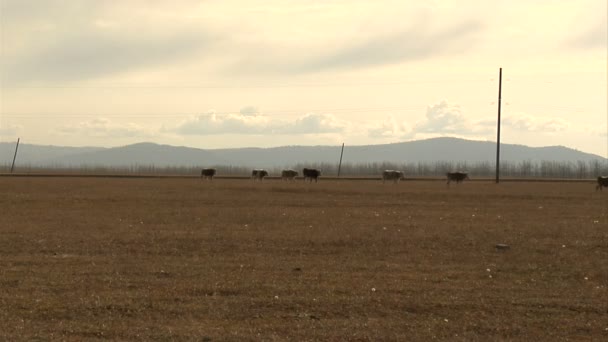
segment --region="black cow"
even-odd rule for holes
[[[201,172],[201,178],[203,179],[207,179],[212,180],[216,173],[216,169],[212,168],[203,168]]]
[[[306,181],[307,179],[311,182],[312,182],[313,178],[316,183],[318,180],[318,178],[321,174],[321,170],[315,169],[303,168],[303,172],[302,173],[304,177],[304,181]]]
[[[602,191],[603,187],[608,187],[608,176],[598,176],[597,181],[596,192],[598,189]]]
[[[282,179],[285,180],[294,181],[296,176],[298,176],[298,172],[294,170],[290,169],[286,169],[288,170],[283,170],[281,174]]]
[[[399,181],[404,179],[404,174],[402,171],[390,170],[387,170],[383,171],[382,175],[383,185],[387,180],[391,180],[395,183],[398,183]]]
[[[259,180],[259,181],[263,181],[264,177],[268,176],[268,172],[266,170],[262,169],[253,169],[252,172],[251,176],[252,180],[256,181]]]
[[[447,183],[449,186],[450,182],[454,181],[457,183],[459,183],[465,180],[468,180],[469,178],[467,173],[463,172],[450,172],[446,173],[447,180]]]

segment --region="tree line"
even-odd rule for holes
[[[340,168],[340,176],[365,177],[379,177],[383,170],[399,170],[404,171],[406,177],[443,177],[447,171],[461,171],[468,172],[471,177],[486,178],[491,178],[495,176],[495,164],[490,162],[476,162],[472,163],[462,162],[438,161],[436,162],[419,162],[405,163],[383,162],[361,163],[343,163]],[[228,165],[173,166],[136,165],[120,167],[91,166],[87,165],[75,166],[67,166],[55,165],[46,167],[26,165],[18,165],[13,172],[20,173],[48,173],[85,174],[111,174],[174,175],[199,175],[202,167],[212,167],[217,169],[218,176],[247,176],[251,174],[252,167]],[[599,160],[592,160],[587,162],[581,161],[575,162],[553,161],[523,161],[519,162],[501,161],[500,168],[501,177],[514,178],[553,178],[576,179],[593,179],[600,175],[608,175],[608,162]],[[286,169],[293,169],[301,172],[304,167],[322,169],[322,176],[338,176],[338,165],[334,163],[298,163],[290,166],[265,168],[272,176],[280,176],[281,170]],[[5,164],[3,168],[7,174],[10,170],[10,165]],[[258,168],[264,168],[262,164]]]

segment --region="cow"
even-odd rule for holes
[[[283,170],[281,174],[282,180],[287,181],[294,181],[297,176],[298,176],[298,172],[294,170],[290,169],[285,169],[287,170]]]
[[[304,181],[306,181],[307,179],[311,182],[312,182],[313,178],[316,183],[318,180],[318,178],[321,174],[321,170],[317,169],[315,169],[303,168],[303,172],[302,173],[304,177]]]
[[[254,169],[253,171],[252,169],[251,177],[253,181],[263,181],[264,177],[268,176],[269,175],[267,171],[263,169]]]
[[[386,170],[382,172],[382,180],[384,185],[385,181],[390,180],[394,182],[395,184],[404,179],[404,174],[402,171],[390,170]]]
[[[207,179],[212,180],[216,173],[216,169],[212,168],[203,168],[201,172],[201,179]]]
[[[457,183],[459,183],[463,181],[464,180],[468,180],[469,178],[467,173],[466,172],[462,172],[458,171],[460,172],[447,172],[446,175],[447,179],[447,183],[449,186],[450,182],[454,181]]]
[[[596,192],[598,189],[602,191],[603,187],[608,187],[608,176],[598,176],[597,181]]]

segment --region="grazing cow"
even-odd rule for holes
[[[385,181],[390,180],[394,182],[395,184],[404,179],[404,174],[402,171],[390,170],[387,170],[383,171],[382,176],[383,183],[384,185]]]
[[[268,172],[266,170],[262,169],[253,169],[252,172],[251,177],[253,181],[258,181],[256,180],[263,181],[264,177],[268,176]]]
[[[608,187],[608,176],[598,176],[597,181],[596,192],[598,189],[602,191],[603,187]]]
[[[216,169],[212,168],[203,168],[201,172],[201,178],[203,179],[207,179],[212,180],[216,173]]]
[[[321,170],[316,169],[312,169],[304,168],[303,171],[304,181],[308,180],[307,179],[311,182],[312,182],[313,178],[316,183],[318,180],[318,178],[321,174]]]
[[[447,179],[447,183],[449,186],[450,182],[454,181],[457,183],[459,183],[466,179],[467,180],[469,179],[468,174],[464,172],[448,172],[447,174],[446,172]]]
[[[281,174],[282,180],[287,181],[294,181],[297,176],[298,176],[298,172],[294,170],[290,169],[286,170],[283,170]]]

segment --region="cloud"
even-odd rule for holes
[[[134,123],[123,124],[113,123],[105,118],[98,118],[92,120],[80,122],[73,125],[67,125],[57,128],[56,132],[62,135],[79,135],[93,138],[136,138],[151,137],[155,136],[152,131]]]
[[[406,29],[399,32],[381,35],[357,42],[327,56],[323,56],[302,66],[305,71],[316,70],[346,68],[357,68],[398,63],[426,58],[455,52],[463,48],[463,41],[467,41],[480,26],[478,22],[470,21],[461,23],[452,27],[447,27],[437,32],[431,32],[419,27]]]
[[[346,35],[332,39],[326,38],[315,45],[306,46],[302,45],[277,50],[277,46],[270,44],[261,44],[257,47],[258,53],[249,54],[232,66],[237,71],[242,72],[265,73],[289,73],[298,74],[331,70],[368,68],[372,67],[390,65],[446,55],[457,54],[474,46],[476,34],[483,27],[480,20],[466,20],[450,26],[446,25],[439,29],[428,28],[427,25],[412,25],[407,28],[394,28],[385,32],[379,29],[375,31],[362,33],[358,32],[354,35]]]
[[[259,115],[243,114],[228,114],[222,115],[212,112],[200,115],[182,122],[174,131],[180,134],[191,135],[205,135],[228,134],[258,134],[271,133],[271,121],[269,117]]]
[[[450,104],[447,100],[443,100],[438,103],[428,106],[424,118],[412,124],[406,121],[398,119],[398,115],[392,115],[380,122],[371,122],[367,124],[366,132],[368,137],[376,139],[408,140],[413,139],[424,139],[434,137],[446,136],[482,139],[488,138],[494,131],[491,123],[480,120],[472,120],[468,119],[463,110],[458,104]]]
[[[390,115],[387,119],[380,122],[371,124],[371,128],[368,129],[368,136],[371,138],[402,138],[407,137],[412,134],[412,130],[411,126],[407,123],[399,120],[392,115]]]
[[[584,50],[591,49],[601,49],[605,52],[608,47],[608,28],[605,17],[603,20],[599,21],[593,26],[583,31],[566,41],[566,47],[571,47]]]
[[[16,136],[18,132],[22,127],[23,126],[11,124],[2,124],[0,127],[0,136]]]
[[[347,125],[346,123],[330,114],[325,114],[309,113],[292,120],[281,119],[259,114],[257,108],[251,107],[245,107],[237,114],[219,114],[212,112],[194,117],[186,120],[173,129],[165,128],[164,131],[171,131],[185,135],[219,135],[228,134],[259,135],[314,134],[338,133],[344,131]]]
[[[281,134],[314,134],[337,133],[341,132],[346,128],[346,123],[342,121],[330,114],[308,113],[301,117],[297,118],[293,124],[292,123],[284,124],[278,131],[283,133]]]
[[[426,113],[426,120],[418,123],[415,128],[415,132],[428,133],[466,133],[472,131],[472,130],[459,105],[451,105],[445,100],[443,100],[437,104],[428,106]]]
[[[172,11],[181,10],[180,16],[186,16],[188,8],[195,7],[192,1],[189,6],[170,6],[170,2],[150,4],[146,1],[111,2],[83,0],[79,1],[65,1],[51,0],[45,1],[1,1],[3,14],[3,80],[5,85],[50,84],[54,86],[60,83],[93,79],[138,70],[150,70],[150,66],[180,66],[177,62],[202,56],[201,52],[208,52],[218,41],[219,37],[203,24],[182,18]]]
[[[425,120],[419,121],[415,126],[413,130],[417,138],[425,134],[434,134],[468,136],[488,136],[495,133],[497,122],[494,120],[482,119],[484,120],[469,120],[463,109],[458,104],[450,104],[447,100],[443,100],[438,103],[427,107]],[[570,129],[572,125],[567,120],[557,117],[534,116],[526,114],[503,114],[501,124],[503,128],[509,128],[521,131],[544,133],[553,133],[562,132]]]
[[[152,39],[117,32],[100,32],[96,31],[78,32],[63,36],[59,41],[54,41],[38,46],[32,51],[28,51],[27,55],[15,57],[6,67],[5,83],[14,84],[20,84],[34,82],[54,83],[56,82],[84,80],[132,70],[156,64],[172,62],[201,51],[207,44],[210,38],[202,34],[191,32],[172,32],[157,36]]]
[[[532,116],[525,114],[518,114],[514,115],[503,116],[501,125],[523,131],[551,133],[561,132],[565,131],[571,127],[571,124],[566,120],[561,118],[551,117]]]
[[[253,106],[245,106],[247,107],[243,107],[240,111],[240,114],[244,116],[254,116],[260,114],[260,112],[258,108]]]

